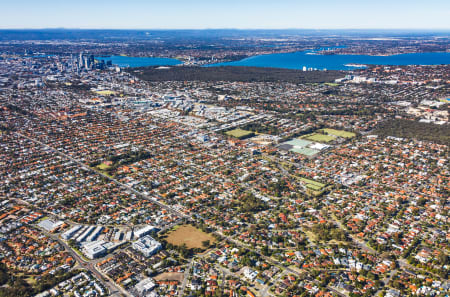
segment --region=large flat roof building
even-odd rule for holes
[[[146,294],[153,290],[153,289],[156,285],[154,281],[150,278],[145,278],[135,285],[135,287],[134,287],[139,296],[146,296]]]
[[[142,253],[144,256],[149,257],[153,255],[160,250],[161,250],[162,246],[161,243],[160,243],[150,236],[148,235],[147,235],[143,237],[134,242],[133,241],[132,247],[136,250]]]
[[[134,236],[137,238],[140,238],[151,233],[151,232],[156,231],[156,227],[149,225],[145,227],[142,227],[144,228],[138,230],[134,232]]]
[[[98,241],[96,241],[87,243],[83,245],[83,251],[87,258],[92,259],[94,259],[102,256],[107,254],[108,249],[104,246],[106,242],[102,240]]]

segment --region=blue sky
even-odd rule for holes
[[[302,28],[333,29],[384,28],[419,29],[450,29],[450,0],[310,0],[306,1],[302,0],[183,0],[84,0],[73,1],[65,0],[0,0],[0,28],[108,28],[127,29],[180,28],[184,29],[223,28]]]

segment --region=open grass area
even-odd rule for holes
[[[322,130],[326,134],[332,135],[345,138],[352,138],[356,136],[356,134],[352,132],[349,132],[341,130],[338,130],[326,128]]]
[[[232,130],[225,132],[225,134],[236,138],[241,139],[248,138],[254,135],[254,132],[240,129],[236,129]]]
[[[116,93],[116,92],[109,90],[103,90],[99,91],[95,91],[96,94],[101,95],[115,95]]]
[[[314,191],[320,191],[324,188],[323,186],[319,186],[314,184],[310,184],[308,183],[307,182],[306,187]]]
[[[314,233],[310,231],[304,230],[304,232],[307,237],[309,242],[313,243],[317,242],[317,237],[315,233],[314,235]]]
[[[305,184],[305,186],[313,195],[318,196],[322,194],[325,190],[327,185],[313,180],[301,177],[298,177],[299,180]]]
[[[111,178],[113,177],[107,170],[109,166],[107,167],[102,167],[105,169],[100,169],[101,163],[100,165],[93,167],[90,168],[98,172]]]
[[[111,166],[104,163],[99,164],[101,165],[95,166],[99,169],[102,170],[106,170],[110,168]]]
[[[198,229],[191,225],[183,225],[174,230],[167,234],[166,241],[173,245],[180,246],[185,244],[188,249],[197,248],[204,248],[201,242],[209,240],[211,244],[215,242],[215,238],[211,235],[204,232]]]
[[[312,185],[313,186],[322,188],[326,186],[325,184],[309,179],[301,177],[299,179],[306,184]]]
[[[35,222],[36,224],[48,219],[50,218],[47,216],[43,216],[45,217],[42,217]]]
[[[27,283],[31,285],[31,286],[35,286],[37,283],[36,277],[29,277],[25,279]]]
[[[317,133],[313,133],[305,136],[303,138],[314,141],[319,142],[323,142],[327,143],[332,141],[336,139],[337,138],[333,135],[328,135]]]

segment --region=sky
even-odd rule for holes
[[[289,28],[308,29],[450,29],[450,0],[287,0],[92,0],[0,0],[0,28],[72,28],[121,29],[196,29],[219,28],[258,29],[285,29]]]

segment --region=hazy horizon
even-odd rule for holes
[[[0,29],[34,29],[55,28],[78,29],[120,29],[143,30],[152,28],[162,30],[191,29],[195,30],[202,29],[300,29],[392,29],[410,30],[415,29],[438,30],[450,30],[450,1],[432,0],[425,2],[417,0],[402,0],[394,1],[386,0],[372,1],[344,0],[340,1],[324,0],[316,3],[309,1],[280,0],[275,2],[267,0],[240,0],[218,1],[197,0],[187,1],[178,0],[156,1],[133,0],[125,1],[113,0],[109,1],[101,0],[93,1],[81,0],[76,2],[49,0],[38,1],[26,0],[19,0],[2,4]]]
[[[245,28],[223,27],[187,28],[164,28],[160,27],[136,28],[124,28],[102,27],[87,27],[85,28],[75,27],[23,27],[0,27],[0,30],[4,31],[11,30],[85,30],[114,30],[121,31],[119,30],[128,31],[176,31],[196,31],[219,30],[254,31],[287,31],[291,30],[293,31],[297,30],[312,31],[402,31],[406,32],[411,31],[441,31],[450,32],[450,28],[419,28],[421,27],[413,28],[378,28],[374,27],[370,28],[302,28],[300,27],[296,28],[292,27],[280,28]]]

